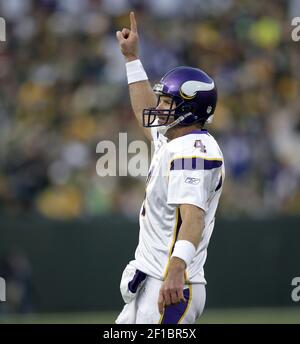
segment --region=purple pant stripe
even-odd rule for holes
[[[178,324],[179,321],[183,315],[187,308],[189,299],[190,297],[190,293],[189,289],[184,289],[183,293],[186,300],[185,304],[182,302],[178,304],[173,304],[166,307],[165,310],[163,318],[161,324]]]

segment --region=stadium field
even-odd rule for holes
[[[224,310],[220,309],[214,309],[206,310],[201,318],[198,322],[200,324],[300,324],[300,308],[294,307],[292,308],[260,308],[238,309],[228,309]],[[118,312],[89,312],[87,313],[69,313],[33,314],[20,316],[20,315],[0,317],[0,323],[29,324],[113,324]]]

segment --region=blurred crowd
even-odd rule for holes
[[[167,70],[178,65],[189,65],[202,68],[215,78],[218,87],[219,101],[213,123],[206,128],[217,138],[224,153],[227,175],[219,213],[229,218],[247,216],[260,218],[279,214],[292,215],[300,213],[300,67],[300,42],[294,42],[291,37],[291,17],[300,16],[300,0],[257,1],[219,0],[32,0],[0,0],[0,16],[6,19],[7,41],[0,44],[0,210],[14,214],[21,212],[38,213],[49,218],[62,219],[97,216],[106,213],[121,213],[136,219],[144,194],[145,177],[100,177],[96,172],[96,165],[100,155],[95,151],[99,141],[108,140],[118,143],[119,132],[128,132],[128,142],[144,138],[136,123],[130,107],[124,62],[115,37],[115,31],[129,26],[129,10],[135,10],[141,43],[141,59],[152,83],[156,83]]]

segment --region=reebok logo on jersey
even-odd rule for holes
[[[201,179],[196,178],[188,177],[185,179],[185,183],[186,183],[190,184],[195,185],[199,184],[200,180]]]

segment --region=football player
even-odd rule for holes
[[[128,264],[123,273],[121,281],[121,293],[126,304],[115,323],[178,324],[193,324],[202,313],[205,302],[205,280],[203,267],[207,256],[207,249],[214,225],[216,211],[221,193],[225,175],[223,155],[215,139],[204,127],[205,123],[211,121],[217,102],[217,91],[213,79],[200,69],[184,66],[175,68],[166,73],[158,84],[152,89],[145,71],[139,57],[139,38],[134,13],[130,12],[131,29],[125,28],[116,34],[121,51],[125,58],[130,97],[133,111],[147,138],[154,141],[155,150],[146,184],[146,194],[141,208],[139,220],[140,227],[139,242],[135,254],[135,259]]]

